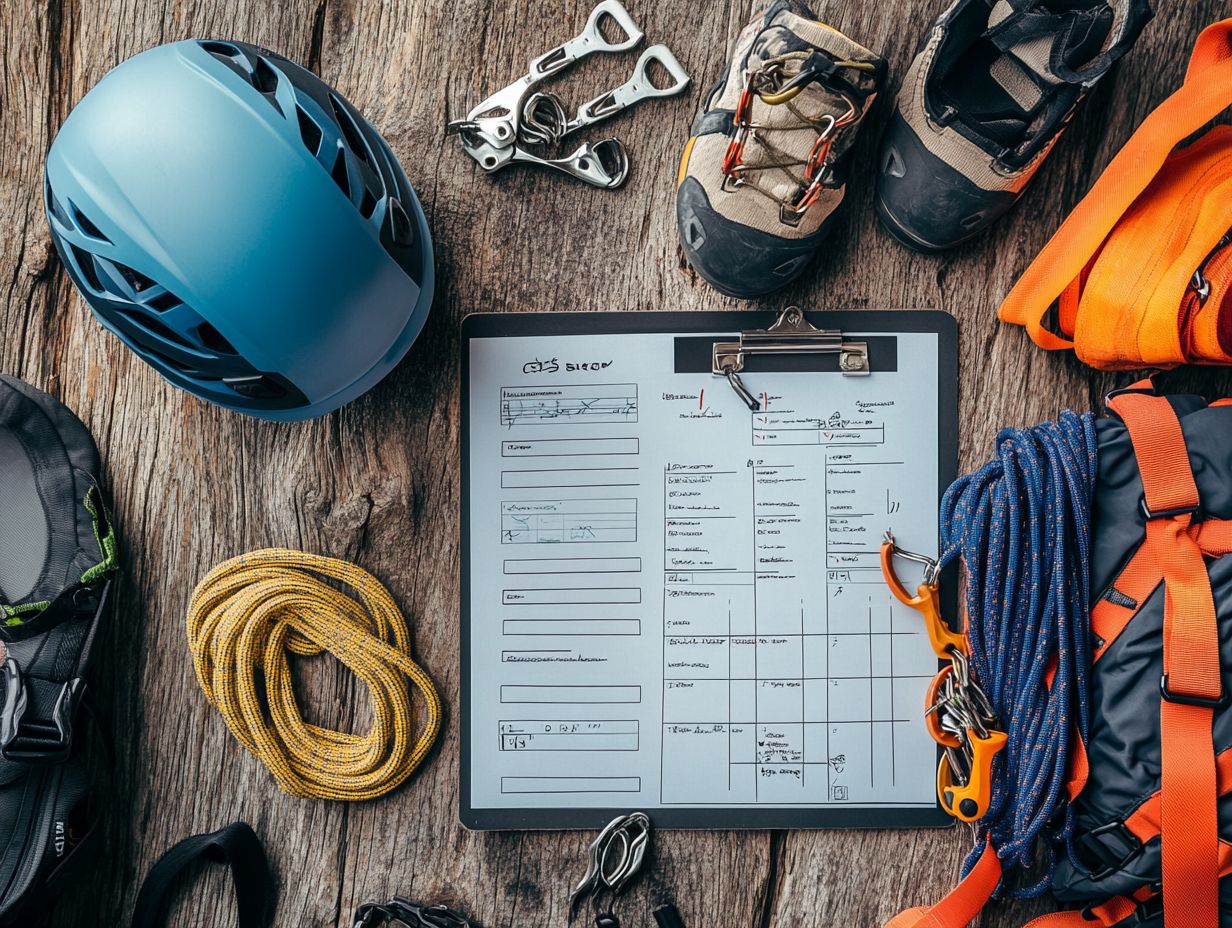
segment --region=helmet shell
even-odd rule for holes
[[[421,206],[402,168],[382,138],[350,104],[315,75],[275,53],[240,42],[187,40],[149,49],[113,69],[73,109],[48,152],[44,201],[57,251],[99,321],[174,384],[223,407],[270,419],[303,420],[332,411],[370,389],[400,361],[423,327],[435,289],[431,238]]]

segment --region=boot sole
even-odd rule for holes
[[[971,240],[974,236],[959,242],[948,245],[938,245],[927,241],[919,237],[905,228],[890,211],[882,198],[878,196],[876,200],[875,210],[878,219],[882,226],[893,238],[906,247],[917,252],[927,254],[939,254]]]

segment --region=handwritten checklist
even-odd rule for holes
[[[708,367],[707,345],[731,335],[729,316],[695,313],[684,331],[673,331],[665,314],[654,314],[652,330],[569,334],[557,316],[544,317],[543,334],[479,330],[466,333],[465,433],[463,821],[477,827],[568,827],[599,819],[601,810],[644,808],[663,825],[716,827],[935,824],[936,748],[922,726],[924,690],[937,665],[917,616],[891,598],[879,574],[881,535],[889,528],[917,550],[936,553],[938,493],[952,457],[952,328],[940,314],[913,313],[910,330],[892,331],[898,313],[867,313],[880,324],[865,336],[884,348],[870,376],[852,379],[835,371],[761,370],[744,375],[764,402],[754,413]]]

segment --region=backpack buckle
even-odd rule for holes
[[[1076,843],[1080,858],[1090,871],[1091,880],[1101,880],[1121,869],[1142,847],[1142,843],[1123,822],[1115,821],[1096,828],[1082,835]]]
[[[1200,512],[1200,502],[1191,506],[1179,507],[1172,509],[1154,511],[1150,508],[1144,494],[1140,505],[1141,511],[1146,520],[1167,519],[1177,518],[1188,515],[1195,518]]]
[[[1222,683],[1218,697],[1207,697],[1185,693],[1174,692],[1169,689],[1168,674],[1166,673],[1161,676],[1160,685],[1160,692],[1163,700],[1172,703],[1214,710],[1221,709],[1229,703],[1229,693]]]
[[[10,657],[0,666],[0,688],[3,692],[4,701],[0,713],[0,756],[9,761],[24,764],[61,762],[68,757],[72,744],[72,721],[84,687],[84,681],[80,676],[61,683],[26,677],[16,660]],[[57,687],[58,691],[51,698],[50,710],[44,717],[35,711],[37,703],[45,703],[47,699],[39,700],[36,690],[51,690]]]

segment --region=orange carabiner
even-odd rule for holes
[[[995,757],[1006,745],[1008,738],[1004,732],[993,730],[988,732],[986,737],[981,737],[975,729],[967,728],[967,735],[972,751],[971,771],[967,784],[955,783],[954,771],[947,757],[943,756],[938,768],[937,782],[938,796],[946,812],[964,822],[975,822],[987,813],[991,798],[992,766]]]
[[[926,630],[933,649],[939,658],[946,659],[951,651],[958,651],[964,654],[969,654],[969,645],[964,634],[953,631],[941,616],[939,594],[938,564],[934,559],[906,551],[898,546],[892,534],[887,531],[880,550],[881,565],[884,578],[894,596],[902,603],[920,612],[924,616]],[[912,596],[897,576],[892,562],[895,555],[903,557],[926,565],[925,579],[917,588],[916,596]]]

